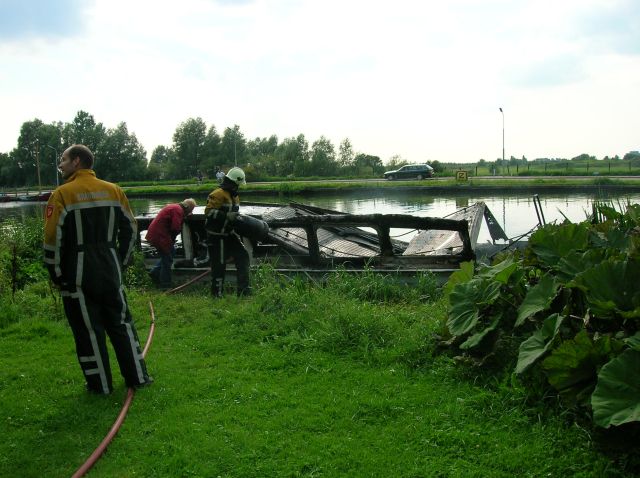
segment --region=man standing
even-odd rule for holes
[[[77,356],[86,381],[87,391],[100,394],[110,394],[113,389],[106,339],[108,334],[115,351],[120,370],[127,386],[138,388],[154,382],[147,372],[136,330],[129,309],[122,283],[122,270],[130,261],[135,242],[136,223],[125,195],[119,186],[97,179],[93,170],[94,155],[85,145],[73,145],[65,150],[58,166],[65,183],[52,193],[46,207],[44,238],[44,258],[52,281],[60,290],[66,315],[74,335]]]
[[[217,168],[216,173],[216,179],[220,185],[221,184],[222,184],[225,174],[221,169]]]
[[[212,279],[211,290],[212,297],[222,297],[226,270],[226,261],[233,257],[237,272],[237,292],[238,296],[250,294],[249,279],[249,255],[244,246],[239,235],[233,229],[233,224],[238,215],[239,207],[239,201],[238,190],[240,186],[246,184],[245,175],[241,168],[234,167],[223,177],[221,185],[209,194],[207,204],[205,208],[205,226],[208,237]]]
[[[196,205],[195,199],[189,198],[178,204],[170,204],[161,209],[149,226],[146,236],[146,240],[157,249],[160,257],[159,261],[150,272],[153,281],[161,287],[166,289],[171,287],[171,270],[175,253],[175,248],[174,244],[177,236],[181,231],[185,217],[192,213]]]

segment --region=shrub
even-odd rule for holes
[[[523,258],[514,255],[491,267],[483,265],[472,275],[467,267],[453,276],[447,289],[450,305],[448,328],[452,338],[449,342],[456,346],[464,358],[474,358],[479,364],[496,357],[507,367],[514,365],[516,373],[543,376],[549,385],[568,405],[590,409],[597,425],[605,427],[640,421],[640,377],[636,372],[640,366],[640,294],[636,291],[640,278],[640,205],[628,205],[623,213],[607,205],[601,204],[595,206],[592,217],[580,224],[547,225],[532,234]]]

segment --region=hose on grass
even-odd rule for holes
[[[100,458],[117,433],[123,423],[135,395],[135,388],[129,387],[127,391],[127,395],[120,412],[116,420],[108,433],[99,445],[80,468],[72,475],[72,478],[79,478],[85,475]],[[151,324],[148,336],[142,354],[143,358],[146,357],[147,352],[151,344],[155,330],[155,315],[152,302],[150,300],[149,304],[151,317]]]
[[[207,268],[207,270],[203,272],[197,276],[183,284],[179,286],[169,290],[164,293],[166,294],[172,294],[180,291],[192,284],[200,280],[209,274],[210,274],[211,270]]]

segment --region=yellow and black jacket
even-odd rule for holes
[[[136,223],[125,195],[119,186],[96,178],[94,171],[87,169],[81,169],[76,172],[61,186],[54,191],[48,201],[45,213],[45,223],[44,246],[45,264],[54,283],[60,285],[63,291],[73,292],[78,288],[105,292],[120,288],[122,281],[122,266],[129,263],[135,243]]]
[[[239,212],[239,196],[223,188],[217,188],[209,194],[205,211],[206,220],[205,225],[207,233],[214,235],[227,235],[231,228],[230,223],[227,219],[227,212]]]

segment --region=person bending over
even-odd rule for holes
[[[171,287],[172,277],[171,271],[175,254],[175,242],[176,238],[181,231],[185,218],[191,214],[196,206],[195,199],[188,198],[177,204],[168,204],[160,210],[149,226],[146,236],[146,241],[157,249],[160,258],[150,273],[152,280],[161,288],[166,289]]]

